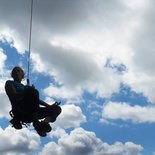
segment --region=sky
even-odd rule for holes
[[[51,0],[34,0],[32,30],[30,72],[30,83],[35,85],[40,93],[40,98],[50,104],[56,101],[61,102],[62,113],[57,119],[57,121],[51,124],[53,130],[44,138],[40,137],[35,131],[32,126],[25,127],[21,130],[15,130],[9,123],[10,118],[9,113],[11,106],[4,89],[6,80],[11,79],[10,74],[12,68],[18,65],[22,67],[27,75],[27,67],[29,40],[30,8],[31,0],[0,0],[0,97],[1,101],[0,116],[0,154],[3,155],[91,155],[155,155],[155,84],[155,72],[154,68],[155,64],[155,46],[154,42],[155,38],[155,0]],[[23,83],[26,83],[24,79]]]

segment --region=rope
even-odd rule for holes
[[[29,78],[29,76],[30,72],[29,74],[30,70],[30,64],[31,50],[31,43],[32,29],[32,19],[33,15],[32,17],[33,13],[33,0],[31,0],[31,8],[30,21],[30,27],[29,31],[30,29],[29,34],[29,47],[28,56],[28,60],[27,73],[27,85],[30,85]]]

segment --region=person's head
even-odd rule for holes
[[[22,81],[22,79],[24,79],[25,74],[22,68],[18,66],[16,66],[12,69],[11,74],[11,76],[13,79],[18,81]]]

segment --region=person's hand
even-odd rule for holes
[[[57,101],[53,104],[56,105],[60,105],[61,103],[62,102],[57,102]]]
[[[56,102],[51,105],[50,106],[49,104],[45,106],[49,109],[51,109],[52,107],[59,106],[61,102]]]
[[[57,102],[56,100],[56,102],[49,106],[49,107],[58,106],[62,103],[61,102]]]
[[[35,89],[35,87],[33,83],[31,87]]]

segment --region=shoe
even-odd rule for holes
[[[19,120],[16,120],[14,117],[11,121],[10,119],[10,122],[14,128],[20,130],[18,129],[22,129],[22,126]]]
[[[38,134],[42,137],[45,137],[46,135],[46,131],[45,131],[41,122],[33,122],[33,125]]]
[[[52,128],[49,123],[42,121],[41,120],[42,127],[44,131],[49,132],[53,129]]]

